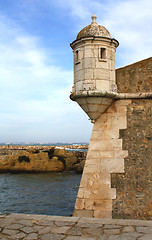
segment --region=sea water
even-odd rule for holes
[[[72,172],[61,172],[59,173],[41,173],[33,174],[29,173],[21,174],[0,174],[0,212],[5,213],[14,213],[37,214],[51,215],[66,216],[72,216],[73,211],[81,177],[81,174],[77,174]]]

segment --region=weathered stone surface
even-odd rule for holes
[[[13,230],[21,228],[24,226],[21,224],[12,224],[7,226],[4,228],[15,229]]]
[[[136,227],[136,231],[140,233],[151,233],[152,235],[152,228],[148,227]]]
[[[107,240],[108,236],[107,238],[107,235],[103,234],[103,236],[99,237],[98,240]]]
[[[75,216],[84,217],[93,217],[93,211],[91,210],[87,210],[83,209],[83,210],[78,209],[74,209],[73,216],[77,217]]]
[[[67,231],[71,228],[69,226],[65,226],[59,227],[60,226],[56,227],[53,227],[51,230],[52,233],[64,234],[68,232]]]
[[[140,239],[147,240],[151,239],[152,221],[130,220],[107,219],[87,218],[66,217],[37,215],[21,214],[11,214],[6,216],[1,217],[0,226],[1,231],[0,235],[0,239],[11,240],[23,239],[26,240],[59,240],[66,239],[73,240],[71,239],[84,240],[135,240]],[[12,226],[16,229],[11,229],[10,222],[13,222]],[[18,221],[22,221],[23,223],[19,225]],[[28,220],[28,224],[31,223],[31,226],[26,225]],[[43,221],[43,225],[41,225]]]
[[[122,233],[129,232],[135,232],[135,228],[132,226],[124,226],[122,232]]]
[[[119,139],[119,129],[127,129],[126,120],[127,104],[131,104],[131,101],[125,100],[115,101],[109,108],[108,111],[103,114],[94,124],[87,157],[79,189],[75,206],[74,214],[85,217],[87,210],[90,217],[99,218],[112,218],[112,199],[116,199],[116,189],[111,187],[111,173],[124,173],[124,159],[127,155],[127,151],[122,150],[122,139]]]
[[[91,228],[92,226],[93,225],[95,229],[96,228],[101,228],[104,226],[100,223],[93,223],[92,225],[91,221],[90,223],[86,220],[87,221],[82,222],[84,221],[80,222],[79,221],[76,225],[76,226],[86,228]]]
[[[1,233],[0,234],[0,239],[4,239],[5,240],[9,238],[5,235]]]
[[[69,236],[64,239],[66,240],[96,240],[96,237],[92,238],[94,237],[87,237],[83,236],[85,237],[81,236]]]
[[[34,223],[39,225],[34,225],[34,228],[40,227],[38,228],[41,229],[47,226],[51,227],[54,226],[54,222],[53,221],[45,220],[39,220],[41,221],[37,221]]]
[[[14,240],[19,239],[23,239],[28,235],[22,232],[17,233],[19,234],[11,235],[9,239],[13,239]]]
[[[51,227],[47,226],[49,227],[45,227],[39,230],[38,233],[39,234],[47,234],[51,232]]]
[[[65,236],[60,234],[57,234],[52,233],[44,235],[41,236],[41,240],[49,240],[47,239],[52,240],[61,240],[65,238]]]
[[[143,234],[135,232],[130,232],[132,233],[129,232],[127,233],[122,233],[121,236],[126,237],[136,238],[142,236]]]
[[[152,219],[152,184],[151,180],[152,166],[151,158],[152,154],[152,123],[151,119],[152,113],[152,99],[134,99],[131,104],[127,108],[127,129],[124,130],[120,130],[120,138],[124,141],[122,146],[124,150],[128,150],[128,155],[125,159],[125,174],[112,174],[112,186],[117,188],[117,199],[113,201],[113,217],[116,218]],[[116,70],[116,81],[119,93],[141,93],[152,92],[152,58],[149,58],[130,65]]]
[[[86,234],[92,235],[92,232],[94,232],[94,236],[98,236],[98,237],[102,235],[103,234],[103,230],[100,226],[100,229],[99,227],[95,228],[95,226],[91,226],[93,227],[85,228],[84,227],[83,232],[84,236]]]
[[[22,224],[23,225],[28,226],[30,226],[28,227],[33,226],[33,222],[31,222],[28,218],[27,220],[25,219],[22,220],[21,218],[18,222]]]
[[[75,222],[71,221],[72,222],[68,221],[66,223],[66,220],[64,221],[55,222],[55,225],[59,227],[66,226],[71,226],[75,224]]]
[[[18,230],[14,230],[10,229],[6,228],[8,229],[5,229],[1,232],[4,234],[10,235],[14,235],[18,233]]]
[[[114,229],[121,228],[121,226],[119,225],[105,224],[103,228],[106,229]]]
[[[116,235],[120,234],[120,229],[114,229],[110,228],[112,229],[104,229],[104,233],[107,235]]]
[[[140,240],[151,240],[152,239],[152,235],[150,234],[145,234],[144,236],[137,238]]]
[[[122,93],[126,93],[145,92],[152,92],[152,57],[141,61],[122,68],[117,69],[116,72],[116,82],[118,87],[118,91]]]
[[[21,228],[21,230],[25,233],[32,233],[37,231],[33,229],[35,228],[30,227],[26,227],[28,226]]]
[[[113,217],[116,218],[144,219],[148,220],[152,219],[152,184],[151,180],[152,166],[151,155],[152,157],[152,122],[151,118],[152,114],[152,99],[140,99],[136,100],[132,100],[132,102],[127,108],[127,129],[123,130],[120,130],[120,138],[124,141],[122,146],[124,150],[128,150],[128,155],[125,159],[124,165],[125,165],[125,174],[112,174],[112,187],[115,187],[117,190],[117,196],[116,200],[113,200]]]
[[[128,236],[116,235],[113,235],[109,236],[108,240],[137,240],[135,239],[137,238]]]
[[[31,233],[25,238],[23,239],[28,240],[37,240],[38,238],[38,234],[36,233]]]
[[[80,227],[74,226],[73,228],[68,231],[68,235],[81,236],[82,234],[82,228]]]

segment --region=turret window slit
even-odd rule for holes
[[[106,48],[100,48],[99,51],[99,60],[106,60]]]
[[[75,64],[76,64],[80,63],[79,58],[79,51],[77,49],[75,52]]]

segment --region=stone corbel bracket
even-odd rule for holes
[[[95,122],[101,115],[102,114],[106,112],[109,107],[115,100],[132,99],[137,99],[152,98],[152,92],[142,93],[121,93],[102,91],[78,91],[74,93],[73,92],[70,96],[70,99],[77,102],[79,105],[86,113],[89,117],[92,122]]]

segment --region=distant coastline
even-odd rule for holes
[[[1,146],[9,146],[7,145],[14,146],[83,146],[87,145],[86,146],[90,144],[87,142],[75,142],[71,143],[67,142],[59,142],[47,143],[43,142],[45,143],[33,142],[3,142],[5,143],[1,142],[0,145]]]
[[[39,150],[43,150],[48,148],[52,148],[53,147],[59,149],[66,149],[67,151],[70,150],[87,150],[88,148],[88,144],[57,144],[59,145],[53,144],[40,144],[36,145],[35,143],[35,145],[27,144],[28,145],[24,144],[25,145],[19,144],[3,144],[5,145],[0,144],[0,150],[29,150],[31,148],[33,148]]]

